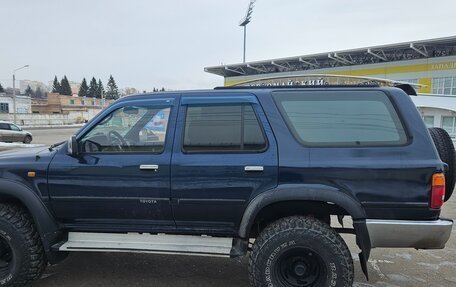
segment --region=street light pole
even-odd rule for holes
[[[105,100],[104,95],[104,91],[101,91],[101,106],[103,110],[104,108]]]
[[[241,21],[239,25],[240,26],[244,28],[244,40],[243,57],[243,61],[245,64],[246,60],[246,48],[247,30],[247,26],[251,21],[254,5],[256,1],[257,0],[250,0],[250,1],[247,12],[245,17],[241,19]]]
[[[24,68],[29,67],[29,65],[24,65],[26,66],[23,66],[14,70],[13,71],[13,121],[15,125],[17,121],[16,98],[15,81],[15,75],[16,71],[20,70]]]
[[[243,26],[244,28],[244,42],[243,57],[243,63],[247,62],[246,61],[246,40],[247,36],[246,31],[247,25]]]

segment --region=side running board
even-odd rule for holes
[[[60,251],[73,251],[114,252],[154,253],[159,254],[175,254],[194,255],[224,257],[229,257],[233,244],[233,238],[224,238],[204,236],[176,235],[172,235],[160,234],[156,235],[133,233],[116,234],[110,233],[93,233],[71,232],[68,235],[68,241],[59,246],[54,247]]]

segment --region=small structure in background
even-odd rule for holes
[[[456,145],[456,96],[435,95],[423,94],[419,94],[415,97],[411,97],[416,106],[420,112],[425,123],[429,127],[440,127],[444,129],[449,133],[453,141]]]
[[[31,97],[23,95],[17,95],[16,98],[16,112],[19,114],[24,114],[31,113]],[[13,114],[13,97],[11,94],[1,93],[0,94],[0,114]]]
[[[102,110],[103,106],[102,100],[104,99],[83,97],[67,96],[56,93],[48,93],[47,99],[33,99],[31,105],[31,112],[34,114],[58,114],[67,115],[75,119],[75,123],[82,123],[90,119]],[[108,105],[114,100],[104,100],[104,106]]]

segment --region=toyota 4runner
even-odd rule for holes
[[[126,97],[116,101],[88,123],[68,141],[45,148],[31,148],[0,153],[0,286],[22,286],[39,277],[47,264],[57,264],[73,251],[134,252],[239,257],[249,254],[249,276],[251,286],[352,286],[354,273],[352,256],[340,233],[354,234],[360,250],[360,263],[367,277],[367,262],[372,248],[394,248],[441,249],[450,237],[453,221],[439,217],[442,206],[454,189],[454,148],[448,135],[441,129],[428,130],[409,96],[402,89],[373,86],[325,86],[327,87],[223,88],[212,90],[145,94]],[[348,226],[333,224],[350,217]]]

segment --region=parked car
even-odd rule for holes
[[[31,143],[32,139],[32,133],[24,130],[20,127],[15,124],[10,122],[0,121],[0,141],[3,142],[22,142],[27,144]]]
[[[453,221],[440,217],[441,208],[454,189],[455,151],[448,134],[442,129],[428,130],[409,96],[402,89],[372,86],[316,87],[222,88],[214,90],[144,94],[122,98],[104,110],[67,141],[47,147],[0,152],[0,286],[23,286],[40,277],[47,264],[57,264],[71,252],[134,252],[235,257],[249,255],[249,276],[251,286],[341,286],[352,286],[354,275],[352,254],[340,234],[347,233],[355,235],[362,269],[367,277],[367,263],[372,248],[393,248],[442,249],[450,237]],[[152,126],[160,136],[148,137],[144,132]],[[345,225],[334,224],[334,218]]]

